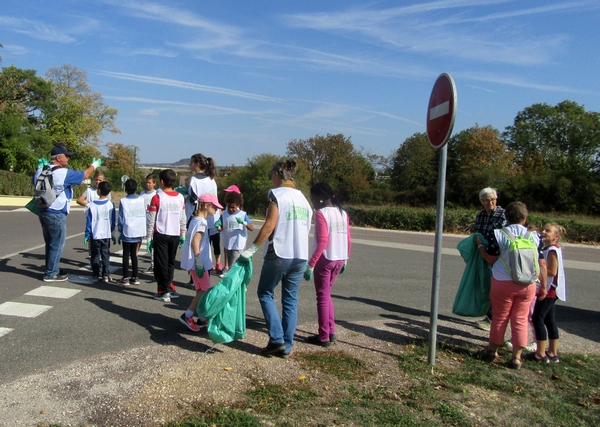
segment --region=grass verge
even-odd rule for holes
[[[520,372],[506,368],[510,353],[501,354],[499,362],[491,364],[475,359],[476,349],[444,343],[439,344],[435,367],[427,364],[428,346],[426,341],[418,340],[402,347],[402,351],[388,356],[388,364],[359,359],[340,351],[324,351],[308,353],[295,353],[292,358],[301,365],[305,373],[293,381],[282,384],[272,384],[256,380],[243,401],[223,406],[196,406],[194,413],[165,427],[238,426],[253,426],[266,425],[279,427],[306,426],[539,426],[545,425],[576,426],[600,426],[600,356],[561,355],[561,364],[543,364],[525,361]]]

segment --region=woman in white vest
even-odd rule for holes
[[[268,192],[268,204],[265,222],[254,241],[252,246],[240,255],[244,258],[250,258],[263,243],[267,242],[264,251],[264,261],[257,289],[257,293],[265,319],[269,335],[269,343],[261,352],[266,355],[273,355],[288,358],[294,343],[293,339],[297,323],[297,314],[298,292],[309,254],[309,245],[308,238],[311,225],[312,211],[308,201],[301,191],[297,190],[294,182],[297,166],[295,160],[286,160],[275,163],[268,176],[275,187]],[[281,297],[282,313],[280,317],[274,297],[274,290],[281,281]]]

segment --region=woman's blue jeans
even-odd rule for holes
[[[46,264],[45,277],[52,277],[59,274],[59,264],[65,244],[66,238],[66,215],[63,213],[52,212],[47,210],[44,210],[39,212],[39,218],[42,228],[45,245],[45,260]]]
[[[257,289],[257,293],[265,319],[270,339],[268,343],[285,343],[285,354],[290,353],[294,343],[293,339],[297,324],[297,314],[298,292],[306,265],[306,260],[294,259],[283,259],[278,257],[273,259],[265,259],[263,265]],[[280,317],[274,295],[274,290],[281,281],[281,289],[282,295],[281,299],[282,313]]]

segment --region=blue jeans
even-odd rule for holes
[[[278,257],[273,259],[265,259],[263,265],[257,289],[257,293],[265,319],[269,335],[269,342],[274,344],[285,343],[285,353],[290,353],[294,343],[293,339],[297,324],[297,314],[298,292],[306,264],[306,260],[294,259],[283,259]],[[281,318],[274,297],[274,290],[281,280],[282,286],[282,296],[281,300],[282,310]]]
[[[66,238],[66,215],[63,213],[58,213],[45,210],[39,212],[39,218],[42,228],[45,245],[45,276],[52,277],[59,274],[59,264],[65,244]]]

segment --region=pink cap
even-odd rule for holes
[[[222,191],[227,192],[234,192],[240,194],[242,193],[237,185],[232,185]]]
[[[202,195],[201,195],[198,200],[199,202],[204,203],[211,203],[216,207],[223,210],[223,206],[220,204],[216,195],[207,193]]]

